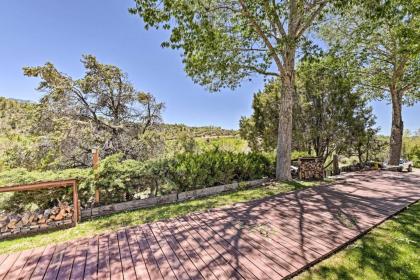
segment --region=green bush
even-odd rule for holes
[[[411,154],[411,158],[413,162],[414,167],[419,168],[420,168],[420,146],[417,146],[417,145],[412,149]]]
[[[274,172],[274,166],[271,160],[267,157],[261,154],[251,153],[247,154],[243,153],[236,153],[224,151],[218,151],[217,149],[197,154],[193,154],[187,153],[178,155],[172,160],[168,161],[167,172],[167,179],[175,184],[178,191],[183,191],[230,183],[235,180],[239,181],[260,178],[264,176],[272,176]]]
[[[230,183],[234,181],[241,181],[273,176],[275,171],[273,158],[262,154],[252,153],[236,153],[216,149],[198,153],[186,153],[178,154],[170,158],[143,162],[132,160],[122,160],[123,156],[119,153],[103,159],[95,175],[91,169],[71,169],[59,171],[27,171],[23,169],[15,169],[0,173],[0,186],[33,182],[75,178],[79,180],[79,194],[82,206],[88,206],[94,195],[95,186],[100,189],[100,204],[106,204],[131,200],[156,195],[166,194],[175,191],[180,192],[195,189]],[[17,192],[10,195],[1,195],[0,200],[0,208],[8,210],[19,211],[30,208],[47,208],[63,200],[71,201],[71,189],[56,189],[54,190],[46,190],[26,192]]]
[[[95,184],[100,190],[101,199],[101,204],[107,204],[115,202],[127,201],[152,195],[163,194],[166,190],[160,189],[161,186],[165,185],[165,178],[163,168],[165,168],[165,161],[159,160],[141,162],[133,160],[122,160],[123,156],[120,154],[116,154],[106,158],[101,163],[96,177]]]

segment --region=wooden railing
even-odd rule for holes
[[[34,191],[44,189],[64,188],[68,187],[72,187],[73,197],[73,221],[75,225],[79,222],[80,218],[80,208],[78,194],[78,188],[76,179],[66,179],[68,180],[51,181],[17,185],[10,186],[0,187],[0,193],[9,192],[30,191]]]

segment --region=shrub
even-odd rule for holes
[[[30,172],[24,169],[15,169],[0,173],[0,186],[14,184],[74,178],[79,179],[79,195],[82,206],[88,206],[93,197],[95,187],[99,187],[101,204],[106,204],[131,200],[144,197],[169,193],[173,191],[183,191],[214,186],[233,182],[260,178],[274,175],[274,160],[266,155],[254,153],[236,153],[216,149],[198,153],[186,153],[178,154],[170,158],[142,162],[133,160],[123,160],[123,155],[115,154],[102,160],[96,175],[89,169],[71,169],[59,171],[48,171],[44,172],[34,171]],[[62,200],[71,201],[71,189],[56,189],[54,190],[46,190],[26,192],[17,192],[8,196],[4,195],[0,199],[0,207],[7,210],[20,211],[31,207],[38,208],[48,208]]]
[[[101,199],[100,198],[101,204],[107,204],[115,202],[127,201],[145,196],[155,195],[164,193],[166,191],[158,188],[166,183],[163,169],[165,166],[163,160],[158,160],[142,162],[131,160],[122,161],[123,155],[119,154],[115,154],[106,158],[106,159],[101,162],[97,176],[97,180],[94,181],[96,186],[100,189]]]
[[[176,185],[178,191],[183,191],[200,188],[208,187],[220,184],[225,184],[230,183],[235,180],[239,181],[260,178],[264,176],[272,176],[274,172],[274,168],[272,163],[269,158],[261,154],[251,153],[247,154],[243,153],[236,153],[225,151],[221,152],[216,149],[197,154],[186,153],[178,155],[172,160],[168,161],[167,174],[167,178]]]

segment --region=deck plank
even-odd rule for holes
[[[14,280],[18,278],[21,272],[32,254],[33,250],[30,250],[22,252],[18,258],[8,272],[4,279],[7,279]]]
[[[31,276],[36,267],[37,264],[43,253],[46,248],[38,247],[40,248],[37,248],[33,249],[30,257],[25,264],[22,269],[19,275],[16,279],[19,280],[25,280],[30,279]]]
[[[61,244],[57,245],[56,249],[50,261],[50,263],[46,272],[43,279],[46,280],[51,280],[56,279],[64,256],[65,251],[66,247],[67,249],[68,243],[63,243],[65,244]]]
[[[6,279],[7,276],[9,272],[13,267],[16,262],[19,258],[22,253],[16,253],[14,254],[9,254],[0,267],[0,280]]]
[[[57,279],[69,279],[71,275],[73,265],[76,255],[79,243],[77,240],[75,241],[69,242],[64,254],[64,256],[61,263],[57,277]]]
[[[36,266],[31,276],[30,277],[31,280],[39,280],[43,279],[44,276],[49,265],[51,259],[54,253],[56,246],[57,245],[49,245],[44,251],[42,255],[38,261]]]
[[[232,250],[223,242],[218,238],[214,238],[217,237],[209,229],[202,225],[197,224],[191,217],[187,216],[182,219],[188,223],[191,228],[197,231],[197,232],[201,237],[204,242],[208,242],[233,268],[243,277],[247,279],[258,279],[252,272],[248,270],[248,269],[244,263],[240,261],[240,255],[236,251]]]
[[[206,265],[192,247],[188,244],[186,237],[187,233],[179,231],[176,227],[173,227],[171,221],[167,221],[159,224],[160,229],[164,232],[166,238],[173,248],[174,248],[186,269],[188,274],[190,278],[194,280],[203,279],[214,279],[213,273],[208,269]]]
[[[154,280],[155,279],[163,279],[162,274],[161,274],[157,263],[150,248],[146,238],[144,235],[142,230],[139,227],[135,229],[136,234],[138,237],[138,241],[143,258],[150,277],[150,279]]]
[[[180,263],[181,263],[189,278],[194,280],[197,279],[202,279],[202,277],[196,266],[188,256],[184,249],[181,247],[173,233],[169,231],[168,226],[167,228],[168,222],[166,221],[160,221],[156,223],[156,224],[160,231],[163,237],[169,245],[170,247],[176,255]]]
[[[109,250],[109,236],[107,235],[100,235],[98,238],[99,243],[98,254],[98,279],[110,279],[111,275],[110,276],[110,271]]]
[[[179,231],[182,231],[186,233],[183,236],[189,244],[205,263],[216,277],[219,279],[243,279],[240,275],[234,268],[230,266],[228,262],[211,247],[209,243],[205,242],[197,232],[189,227],[189,226],[186,222],[177,220],[175,219],[173,222],[173,227]],[[197,273],[201,273],[198,270]]]
[[[176,279],[176,277],[168,261],[153,234],[150,229],[149,225],[147,224],[140,226],[141,231],[142,230],[145,237],[148,243],[154,257],[159,267],[159,269],[164,279]]]
[[[134,264],[132,259],[131,252],[129,247],[127,238],[125,230],[119,230],[117,234],[120,251],[121,255],[121,259],[124,279],[137,279],[136,273],[134,268]]]
[[[115,280],[121,279],[121,280],[125,277],[123,277],[122,264],[120,250],[117,237],[117,232],[116,234],[115,232],[110,234],[109,241],[109,253],[110,269],[111,279],[117,279]]]
[[[86,260],[86,264],[84,276],[84,279],[90,280],[94,280],[98,279],[97,275],[98,265],[99,244],[99,238],[100,237],[96,236],[90,239],[89,239],[87,255]]]
[[[190,279],[189,275],[188,275],[183,266],[179,260],[178,257],[172,249],[165,237],[161,231],[157,224],[152,224],[151,223],[150,228],[165,256],[171,268],[175,275],[178,280]]]
[[[133,261],[137,279],[142,280],[148,280],[150,279],[142,254],[135,231],[133,228],[129,228],[126,230],[128,242],[130,248],[131,254]]]
[[[79,279],[83,279],[86,263],[86,261],[88,246],[89,239],[85,239],[81,240],[78,247],[77,246],[77,250],[72,267],[70,279],[75,280]]]

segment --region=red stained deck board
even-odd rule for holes
[[[168,221],[165,223],[160,224],[161,229],[165,228],[166,237],[170,237],[172,234],[173,245],[179,244],[178,245],[181,250],[179,250],[181,254],[180,255],[184,256],[185,266],[187,273],[189,272],[189,277],[192,279],[215,279],[214,275],[208,267],[206,263],[204,263],[202,259],[196,251],[190,244],[188,241],[190,239],[187,232],[184,230],[182,230],[182,227],[179,228],[174,225],[173,221]]]
[[[0,280],[6,279],[6,277],[13,266],[18,259],[21,254],[22,253],[18,253],[16,254],[9,254],[5,259],[0,267]]]
[[[161,231],[157,224],[151,224],[150,226],[150,230],[151,230],[168,262],[177,279],[182,280],[186,279],[190,279],[188,275],[180,261],[170,245],[168,243],[164,235]]]
[[[204,249],[209,247],[208,243],[200,245],[194,237],[194,234],[193,234],[185,228],[175,219],[171,221],[175,227],[184,232],[183,236],[188,244],[192,247],[202,260],[216,278],[216,279],[225,278],[229,275],[224,272],[222,267],[219,266],[217,260],[213,259],[211,255]]]
[[[153,255],[159,267],[159,269],[164,279],[176,279],[176,277],[167,259],[154,236],[148,224],[140,226],[140,228],[143,232],[143,233],[146,238]]]
[[[202,279],[201,275],[197,268],[191,260],[184,249],[182,247],[180,243],[178,243],[176,235],[169,231],[168,226],[168,222],[166,221],[164,222],[157,222],[156,224],[160,231],[163,237],[171,248],[178,258],[179,262],[182,263],[183,268],[186,274],[192,279]],[[190,274],[187,273],[190,272]]]
[[[138,240],[140,248],[142,252],[144,261],[150,277],[152,280],[157,279],[163,279],[162,274],[161,274],[157,263],[150,248],[146,238],[143,233],[143,231],[138,228],[136,228],[136,235],[138,236]]]
[[[89,238],[88,247],[86,261],[86,265],[84,275],[84,279],[93,280],[94,280],[98,279],[97,275],[98,265],[98,257],[99,243],[98,236],[96,236],[90,239]]]
[[[111,233],[109,237],[109,257],[110,271],[111,279],[122,280],[123,280],[122,262],[121,259],[120,250],[116,233]]]
[[[127,238],[125,230],[119,230],[117,234],[121,257],[123,272],[124,279],[136,279],[136,273],[134,268],[134,264],[132,259],[131,252],[129,247]]]
[[[88,245],[89,240],[90,239],[80,240],[74,260],[71,273],[70,279],[72,280],[83,279],[86,265],[86,261]]]
[[[208,266],[211,270],[214,275],[219,279],[242,279],[239,273],[236,272],[233,267],[230,266],[222,256],[217,253],[210,245],[209,243],[205,242],[198,233],[194,230],[190,229],[188,224],[184,221],[180,221],[175,218],[172,222],[176,228],[184,233],[183,237],[186,238],[187,242],[194,248],[194,250]]]
[[[22,252],[16,260],[13,265],[9,270],[7,274],[4,278],[5,279],[9,279],[14,280],[18,278],[20,274],[26,263],[30,257],[33,251],[34,250],[27,250],[29,251]]]
[[[69,244],[65,243],[57,245],[56,249],[51,259],[47,270],[45,274],[43,279],[47,280],[51,280],[56,279],[62,262],[66,247]]]
[[[260,269],[248,259],[244,256],[245,252],[241,252],[236,248],[227,242],[220,236],[216,233],[213,232],[211,228],[197,220],[191,215],[184,218],[194,228],[196,228],[200,230],[204,238],[212,243],[213,246],[219,251],[224,252],[223,257],[228,260],[231,265],[235,265],[238,269],[238,271],[243,277],[253,279],[270,279],[271,277]]]
[[[225,223],[224,224],[210,223],[206,218],[201,215],[193,215],[197,218],[211,228],[215,233],[219,235],[227,242],[236,247],[239,250],[237,251],[246,252],[247,259],[252,260],[257,267],[266,267],[266,273],[273,275],[279,275],[280,277],[284,277],[290,274],[290,264],[286,263],[280,258],[271,254],[263,247],[258,243],[244,235],[242,229],[237,230],[232,227],[229,227],[229,224]]]
[[[127,235],[127,239],[129,244],[131,254],[133,261],[137,279],[142,280],[148,280],[150,279],[144,260],[140,249],[135,231],[133,228],[128,228],[126,231]]]
[[[107,235],[102,235],[98,238],[99,243],[98,250],[98,279],[110,279],[110,271],[109,250],[109,236]]]
[[[57,245],[50,245],[45,249],[36,266],[30,278],[31,279],[43,279],[43,278],[45,274],[55,250],[56,246]]]
[[[43,253],[46,248],[37,248],[33,249],[30,256],[23,267],[19,275],[16,279],[19,280],[26,280],[30,278],[39,260]]]
[[[74,242],[69,242],[63,257],[58,274],[57,279],[69,279],[71,274],[74,261],[77,251],[79,243],[78,241],[72,241]]]

